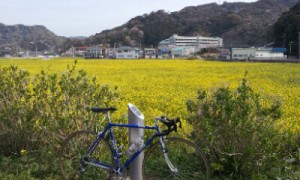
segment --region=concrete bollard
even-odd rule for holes
[[[135,151],[137,147],[143,145],[144,141],[144,129],[140,128],[130,128],[129,133],[129,141],[130,145],[128,151],[132,151],[131,150]],[[144,152],[141,152],[136,158],[130,165],[130,180],[142,180],[142,165],[144,157]],[[144,126],[144,116],[139,110],[137,107],[130,103],[128,105],[128,116],[129,124],[134,124]]]

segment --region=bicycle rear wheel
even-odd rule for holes
[[[169,158],[171,163],[176,167],[179,173],[173,173],[168,166],[164,158],[162,150],[159,142],[156,142],[148,151],[145,156],[143,163],[143,176],[144,180],[167,180],[179,179],[192,180],[209,179],[209,167],[206,159],[204,155],[201,151],[196,145],[189,141],[184,139],[178,138],[167,138],[163,140],[167,149]]]
[[[111,175],[111,169],[107,170],[91,165],[82,162],[82,157],[97,138],[97,133],[88,131],[77,131],[79,132],[72,133],[64,142],[61,148],[60,155],[60,166],[62,174],[65,179],[110,179]],[[108,165],[113,165],[113,154],[110,146],[105,139],[101,139],[99,145],[98,145],[90,158],[97,161],[100,161]]]

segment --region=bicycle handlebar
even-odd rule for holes
[[[157,122],[158,121],[162,122],[163,124],[167,126],[168,129],[167,130],[163,130],[162,132],[157,134],[157,136],[165,136],[169,134],[173,131],[177,132],[178,128],[182,128],[182,125],[179,117],[178,117],[174,119],[169,119],[165,116],[159,116],[161,117],[156,117],[154,118],[156,126],[158,125]],[[116,111],[117,109],[113,107],[105,108],[91,107],[93,108],[89,108],[95,113],[100,113],[107,114],[110,123],[110,117],[108,113],[109,112],[111,111],[112,112]],[[178,123],[179,125],[176,124]]]
[[[165,116],[160,116],[162,117],[155,117],[155,121],[157,121],[157,120],[161,122],[168,127],[168,129],[163,131],[162,132],[157,135],[159,136],[165,136],[169,134],[173,131],[177,132],[178,128],[182,128],[182,125],[179,117],[178,117],[174,119],[169,119]],[[179,125],[176,124],[178,123]]]

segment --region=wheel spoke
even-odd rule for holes
[[[174,167],[178,169],[178,173],[173,173],[170,169],[165,161],[160,145],[158,142],[152,146],[146,154],[143,164],[143,175],[145,180],[160,180],[166,179],[170,180],[175,179],[208,179],[209,175],[209,168],[206,160],[204,155],[197,146],[190,142],[186,140],[179,138],[170,138],[164,141],[168,152],[168,156],[170,160]]]
[[[110,179],[111,175],[111,170],[107,170],[85,163],[82,159],[82,157],[95,140],[97,134],[87,131],[79,131],[70,135],[63,144],[60,153],[60,163],[62,174],[65,179]],[[96,161],[105,163],[113,167],[113,156],[111,148],[107,142],[103,139],[101,139],[100,143],[95,149],[91,157],[86,158],[88,159],[92,159]]]

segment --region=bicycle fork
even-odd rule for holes
[[[168,166],[173,173],[173,174],[177,175],[175,174],[178,174],[178,169],[173,165],[168,156],[168,152],[166,147],[163,141],[163,137],[159,137],[159,139],[163,152],[164,158]]]

